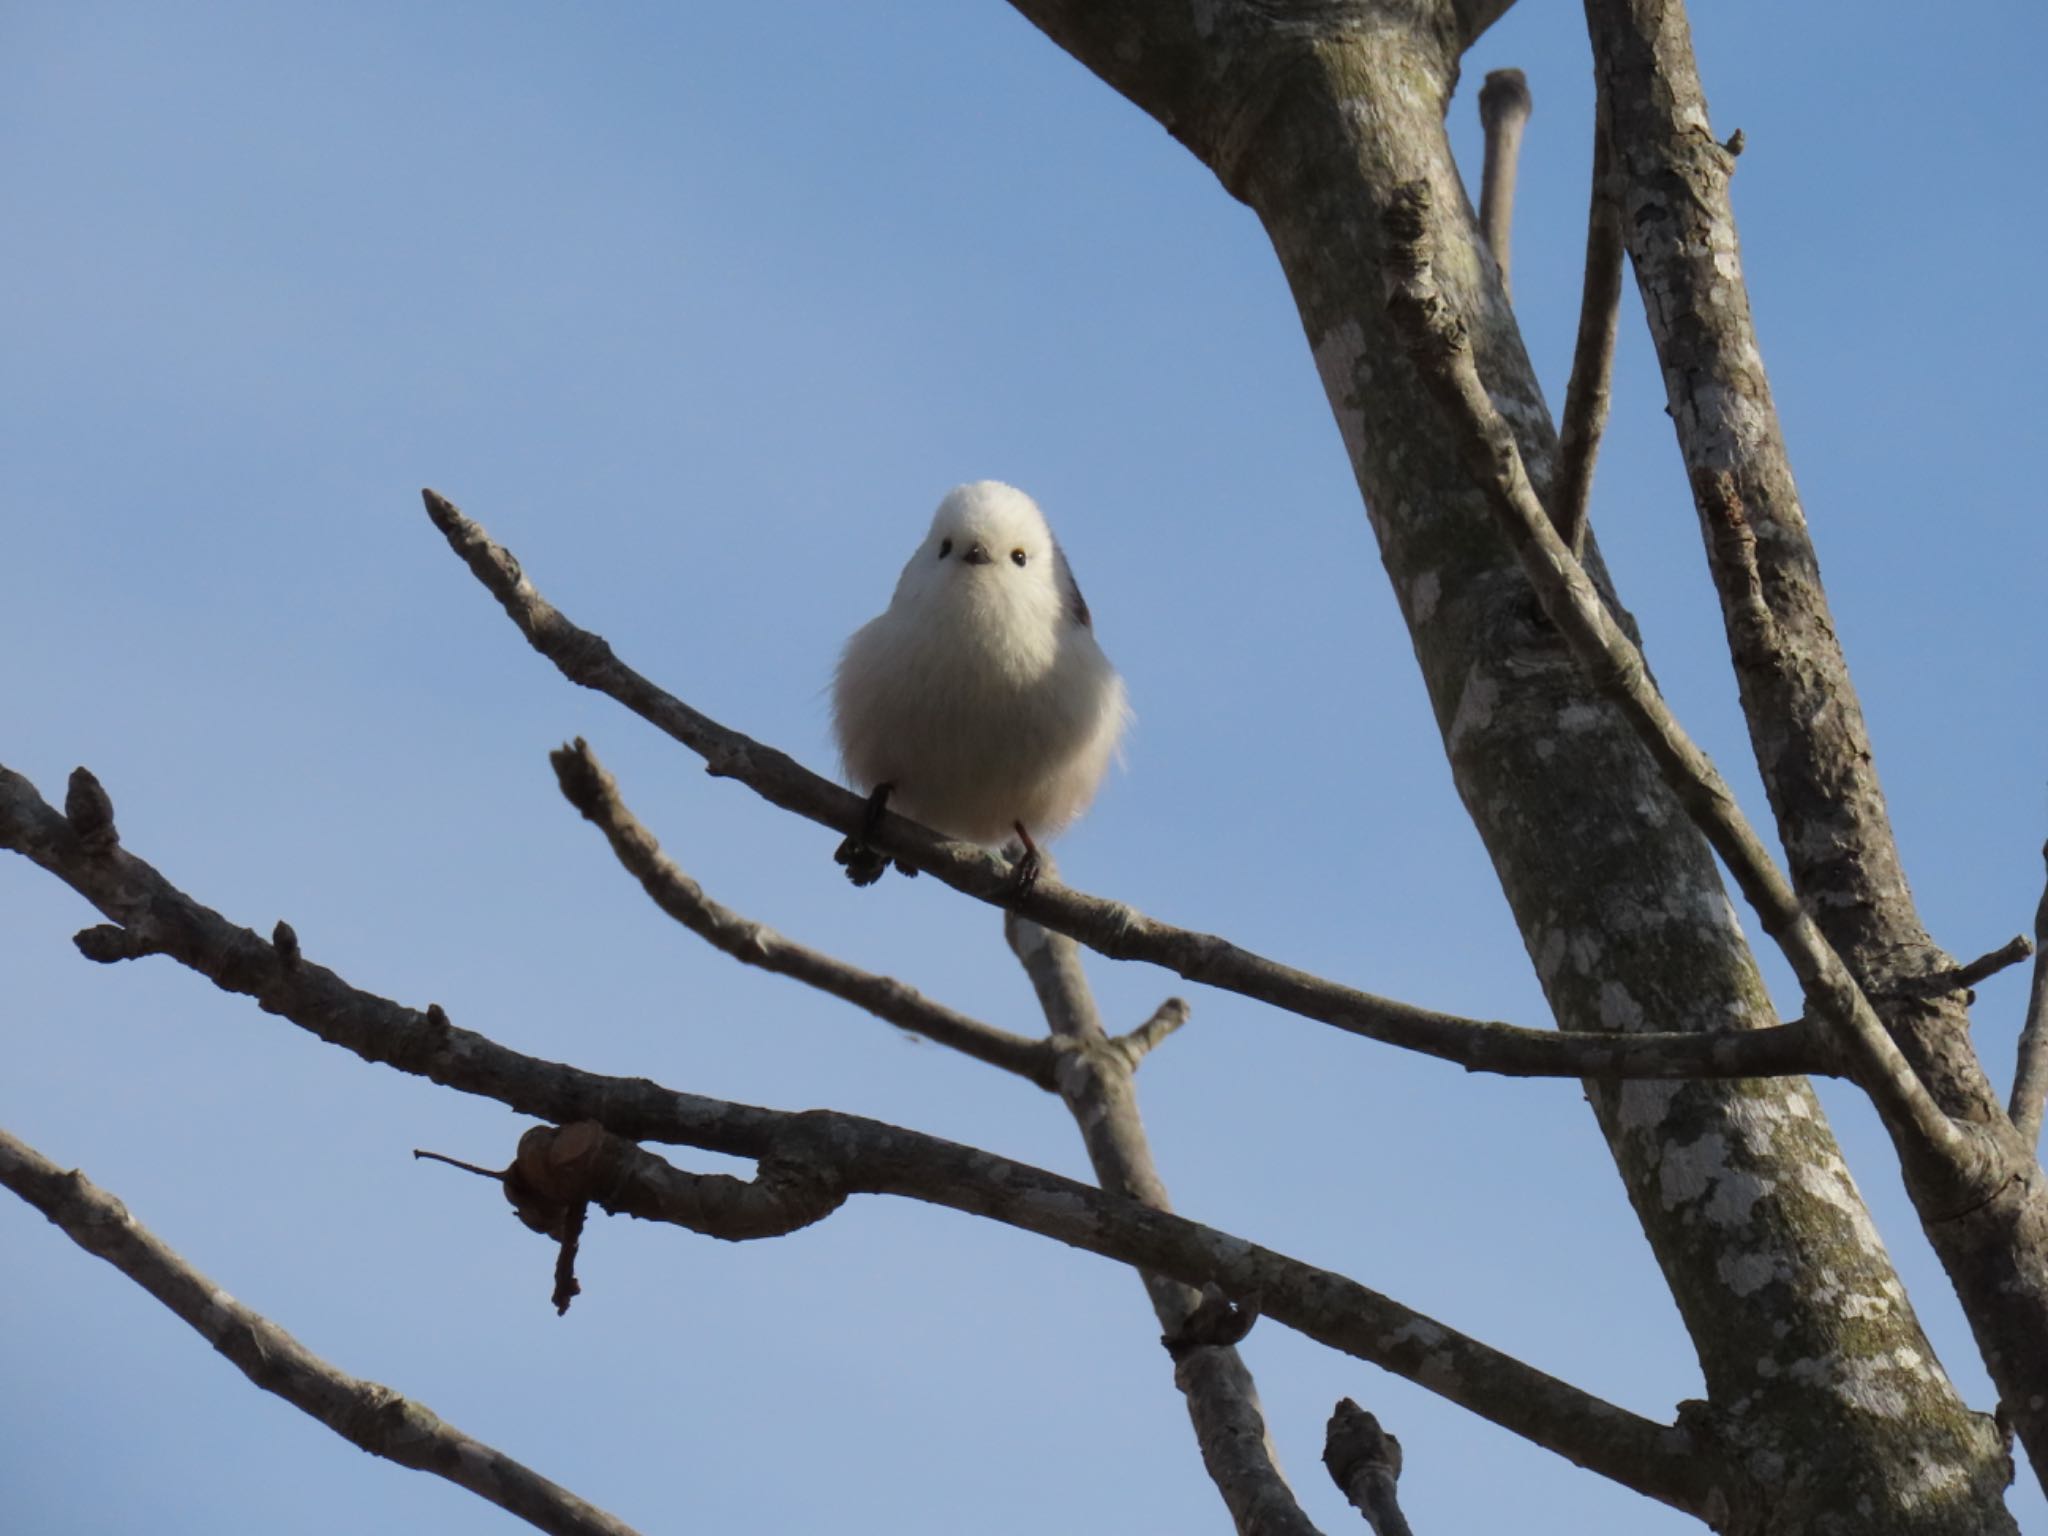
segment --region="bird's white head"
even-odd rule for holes
[[[978,481],[955,487],[940,502],[926,536],[903,570],[892,600],[892,608],[955,616],[964,621],[1008,629],[1034,625],[1050,636],[1065,623],[1089,624],[1089,616],[1064,557],[1038,505],[1029,495],[1000,481]]]

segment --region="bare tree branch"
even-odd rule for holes
[[[1459,432],[1469,466],[1513,544],[1544,609],[1603,692],[1623,709],[1673,790],[1724,861],[1799,977],[1811,1009],[1825,1018],[1856,1065],[1852,1074],[1875,1101],[1909,1171],[1957,1205],[1982,1201],[2004,1181],[2005,1172],[1987,1147],[1955,1125],[1932,1099],[1873,1011],[1862,990],[1805,911],[1746,820],[1719,771],[1683,730],[1651,682],[1639,649],[1621,630],[1583,569],[1561,541],[1534,492],[1512,432],[1493,404],[1475,368],[1463,323],[1448,311],[1437,288],[1427,238],[1430,190],[1419,181],[1408,186],[1389,211],[1389,308],[1421,378]]]
[[[819,1191],[901,1195],[994,1220],[1190,1284],[1214,1285],[1224,1296],[1259,1297],[1264,1314],[1326,1345],[1380,1365],[1640,1493],[1699,1514],[1721,1469],[1685,1429],[1654,1424],[1521,1363],[1349,1280],[1152,1207],[990,1153],[855,1116],[828,1111],[784,1112],[698,1100],[739,1114],[765,1139],[765,1157],[803,1170]],[[585,1200],[664,1221],[673,1190],[692,1188],[698,1179],[611,1131],[566,1127],[617,1146],[578,1158],[587,1180],[566,1174],[556,1192],[565,1201]],[[606,1081],[556,1064],[531,1062],[564,1085]],[[712,1138],[679,1122],[665,1139],[707,1146]],[[698,1227],[698,1212],[691,1206],[682,1225]]]
[[[1334,1482],[1365,1518],[1377,1536],[1411,1536],[1411,1530],[1399,1506],[1396,1486],[1403,1466],[1399,1440],[1384,1431],[1375,1417],[1348,1397],[1340,1400],[1328,1421],[1323,1459]]]
[[[734,958],[808,982],[892,1022],[1059,1092],[1076,1114],[1103,1189],[1170,1209],[1150,1164],[1128,1083],[1138,1058],[1186,1019],[1186,1002],[1171,998],[1141,1028],[1113,1041],[1103,1034],[1070,941],[1024,923],[1039,939],[1037,953],[1062,944],[1074,962],[1061,970],[1062,991],[1038,987],[1054,1029],[1050,1042],[1013,1035],[928,1002],[898,980],[874,976],[792,942],[716,904],[662,853],[656,840],[623,802],[614,780],[584,740],[550,754],[564,796],[605,834],[618,857],[662,910]],[[1252,1379],[1232,1351],[1230,1357],[1185,1361],[1175,1375],[1188,1401],[1206,1464],[1245,1536],[1315,1536],[1272,1461]],[[592,1155],[582,1139],[565,1154],[554,1139],[528,1147],[529,1135],[514,1166],[524,1171],[521,1193],[540,1197],[532,1213],[522,1204],[522,1217],[537,1230],[554,1233],[569,1203],[551,1172],[565,1158]],[[1145,1276],[1164,1327],[1175,1329],[1195,1303],[1195,1292],[1170,1280]],[[685,1219],[681,1222],[722,1237],[736,1235]],[[734,1199],[755,1187],[732,1181]],[[1044,972],[1027,960],[1027,971],[1038,984]]]
[[[655,839],[623,803],[611,776],[581,739],[551,755],[564,795],[608,837],[620,860],[663,910],[735,958],[802,979],[904,1027],[1061,1092],[1082,1128],[1102,1188],[1170,1209],[1149,1163],[1127,1080],[1139,1059],[1187,1018],[1186,1002],[1171,998],[1140,1028],[1113,1040],[1102,1032],[1076,960],[1063,974],[1065,1005],[1057,1005],[1041,984],[1054,1032],[1052,1043],[1009,1034],[927,1002],[900,982],[866,973],[798,945],[719,906],[662,854]],[[1186,1396],[1205,1460],[1242,1533],[1315,1535],[1272,1460],[1251,1376],[1231,1350],[1182,1360],[1175,1377]],[[1163,1327],[1174,1331],[1196,1302],[1191,1288],[1147,1275]],[[525,1218],[538,1230],[553,1232],[562,1218],[562,1197],[557,1195]],[[1039,954],[1058,944],[1073,958],[1074,942],[1025,923],[1039,938]],[[686,1218],[681,1222],[722,1237],[736,1235]],[[515,1167],[527,1168],[531,1150],[524,1139]],[[527,1187],[545,1187],[549,1181],[527,1171]],[[561,1156],[547,1142],[550,1169]],[[1026,960],[1035,982],[1043,972]]]
[[[0,1129],[0,1182],[42,1213],[83,1249],[113,1265],[201,1335],[257,1386],[285,1400],[365,1451],[408,1468],[433,1473],[493,1503],[542,1530],[564,1536],[633,1536],[632,1528],[501,1452],[468,1436],[390,1388],[351,1376],[311,1353],[293,1336],[227,1294],[132,1218],[121,1202],[76,1172],[63,1170]]]
[[[718,949],[745,964],[793,978],[857,1006],[883,1020],[1053,1090],[1054,1053],[1047,1043],[1005,1031],[935,1003],[895,978],[872,974],[794,941],[715,902],[662,851],[657,840],[620,799],[615,781],[580,737],[573,744],[549,754],[565,798],[604,833],[618,859],[662,911]]]
[[[2035,961],[2026,1015],[2020,1038],[2017,1068],[2010,1101],[2010,1116],[2029,1150],[2038,1148],[2045,1100],[2048,1096],[2048,888],[2045,888],[2035,916]],[[2048,843],[2043,846],[2044,862],[2048,862]]]
[[[1220,1232],[983,1151],[851,1115],[777,1111],[668,1089],[643,1078],[610,1077],[524,1055],[454,1024],[437,1005],[420,1011],[356,988],[296,950],[286,951],[196,902],[124,849],[94,853],[21,777],[0,768],[0,844],[26,853],[123,926],[135,940],[121,955],[164,954],[319,1037],[355,1054],[560,1125],[589,1120],[628,1140],[672,1143],[808,1168],[847,1193],[892,1193],[984,1216],[1192,1285],[1216,1283],[1230,1296],[1265,1296],[1267,1315],[1327,1345],[1391,1370],[1603,1475],[1676,1507],[1698,1512],[1716,1470],[1686,1433],[1617,1408],[1349,1280]],[[607,1184],[604,1195],[626,1207],[641,1195],[625,1183],[644,1180],[650,1209],[660,1208],[661,1176],[626,1158],[625,1181]]]
[[[1612,365],[1617,338],[1624,249],[1612,190],[1608,134],[1603,122],[1596,124],[1581,308],[1573,360],[1560,423],[1558,467],[1552,483],[1550,513],[1559,536],[1576,557],[1583,555],[1594,467],[1609,411]]]
[[[1072,1115],[1101,1189],[1164,1212],[1172,1208],[1139,1116],[1134,1081],[1136,1062],[1145,1053],[1126,1036],[1112,1039],[1104,1032],[1075,941],[1012,913],[1005,914],[1004,935],[1034,987],[1054,1040],[1062,1046],[1056,1090]],[[1175,1382],[1183,1394],[1206,1468],[1243,1536],[1317,1536],[1277,1463],[1252,1375],[1230,1341],[1175,1348],[1203,1301],[1199,1289],[1154,1272],[1140,1273],[1173,1359]],[[1133,1036],[1151,1029],[1160,1040],[1188,1013],[1185,1002],[1171,998]]]
[[[1245,995],[1339,1029],[1482,1071],[1507,1075],[1588,1078],[1724,1078],[1837,1072],[1823,1038],[1801,1023],[1706,1034],[1563,1033],[1441,1014],[1324,980],[1250,952],[1218,937],[1177,927],[1044,878],[1020,894],[1003,859],[888,813],[869,829],[867,802],[776,751],[702,715],[619,660],[602,637],[578,627],[539,595],[514,557],[437,492],[422,494],[434,523],[530,642],[572,682],[608,695],[703,758],[710,773],[739,781],[773,804],[845,834],[858,831],[882,852],[904,859],[962,893],[1014,911],[1112,958],[1156,963],[1188,979]]]
[[[1533,103],[1523,70],[1511,68],[1490,71],[1478,96],[1478,109],[1485,135],[1483,161],[1480,218],[1483,235],[1498,268],[1503,292],[1511,295],[1511,238],[1513,209],[1521,143]]]
[[[1877,773],[1868,729],[1832,617],[1755,330],[1728,190],[1736,157],[1712,137],[1683,7],[1654,0],[1586,0],[1600,96],[1608,111],[1627,236],[1702,530],[1755,758],[1775,817],[1792,884],[1840,955],[1871,993],[1902,998],[1882,1011],[1935,1098],[1951,1115],[1986,1123],[2001,1117],[1996,1095],[1969,1045],[1962,998],[1914,999],[1898,990],[1897,981],[1952,965],[1928,936],[1908,888]]]

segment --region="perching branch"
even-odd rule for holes
[[[1377,1536],[1411,1536],[1411,1530],[1399,1506],[1396,1487],[1403,1466],[1399,1440],[1384,1431],[1375,1417],[1348,1397],[1340,1400],[1328,1422],[1323,1460],[1339,1490],[1361,1512]]]
[[[273,944],[194,901],[121,847],[97,853],[19,776],[0,768],[0,841],[62,878],[118,926],[85,930],[80,949],[95,958],[92,935],[127,934],[116,958],[162,953],[318,1037],[363,1057],[560,1125],[589,1120],[628,1140],[673,1143],[807,1168],[845,1192],[901,1195],[987,1217],[1192,1285],[1215,1283],[1231,1296],[1264,1296],[1266,1314],[1320,1342],[1400,1374],[1547,1448],[1653,1498],[1697,1513],[1715,1469],[1685,1431],[1630,1414],[1355,1283],[1238,1238],[983,1151],[847,1114],[778,1111],[667,1089],[646,1079],[605,1076],[524,1055],[454,1023],[435,1004],[422,1011],[355,988],[293,946]],[[611,1197],[636,1210],[637,1192],[620,1184]],[[660,1179],[630,1161],[626,1178]]]
[[[440,1476],[548,1532],[569,1536],[634,1536],[632,1528],[488,1445],[475,1440],[389,1388],[351,1376],[311,1353],[296,1338],[228,1295],[132,1218],[121,1202],[76,1172],[63,1170],[0,1129],[0,1183],[40,1211],[82,1248],[113,1265],[200,1334],[257,1386],[280,1397],[367,1452],[406,1467]]]
[[[868,828],[868,802],[780,753],[702,715],[619,660],[603,638],[572,623],[537,592],[514,557],[437,492],[422,494],[436,526],[530,642],[571,681],[608,695],[703,758],[710,773],[739,781],[773,804],[847,835],[859,831],[881,852],[902,859],[955,889],[1061,932],[1111,958],[1141,960],[1355,1034],[1460,1064],[1470,1070],[1520,1076],[1689,1079],[1836,1073],[1825,1039],[1801,1023],[1709,1034],[1564,1033],[1446,1015],[1374,995],[1298,971],[1211,935],[1179,928],[1044,878],[1020,894],[1003,859],[890,813]]]
[[[618,859],[661,910],[718,949],[745,964],[793,978],[850,1003],[890,1023],[1026,1079],[1050,1091],[1053,1087],[1054,1051],[1044,1042],[1005,1031],[930,1001],[898,979],[872,974],[794,941],[715,902],[662,851],[657,840],[622,801],[613,778],[582,739],[549,755],[563,794],[578,811],[604,833]]]
[[[1552,484],[1549,512],[1561,540],[1577,558],[1583,553],[1594,467],[1609,410],[1612,367],[1618,329],[1624,247],[1612,188],[1608,133],[1603,123],[1596,124],[1581,308],[1575,348],[1559,429],[1559,462]]]
[[[2048,1096],[2048,888],[2045,889],[2035,915],[2035,958],[2028,1005],[2019,1043],[2017,1068],[2010,1103],[2009,1114],[2029,1150],[2038,1148],[2045,1100]],[[2043,847],[2044,861],[2048,861],[2048,844]]]
[[[1483,235],[1498,267],[1503,291],[1511,295],[1510,267],[1512,217],[1521,141],[1532,109],[1532,99],[1523,70],[1513,68],[1490,71],[1478,96],[1478,108],[1484,132],[1484,142],[1480,218]]]
[[[2005,1176],[1986,1148],[1943,1114],[1877,1018],[1862,990],[1805,911],[1748,823],[1719,772],[1681,727],[1653,685],[1639,649],[1619,627],[1587,575],[1560,539],[1535,495],[1514,438],[1478,377],[1462,321],[1449,312],[1438,289],[1428,245],[1430,190],[1420,181],[1401,188],[1388,212],[1388,307],[1424,386],[1443,408],[1474,476],[1515,549],[1549,620],[1558,627],[1596,685],[1623,710],[1671,788],[1725,863],[1799,978],[1811,1010],[1826,1021],[1853,1065],[1852,1075],[1872,1098],[1892,1133],[1908,1173],[1958,1206],[1981,1200],[1997,1188]]]

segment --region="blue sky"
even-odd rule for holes
[[[78,762],[108,784],[129,847],[237,922],[292,921],[314,960],[530,1052],[752,1102],[858,1110],[1079,1174],[1078,1138],[1049,1097],[709,951],[654,912],[553,789],[546,749],[585,734],[675,856],[728,904],[1014,1030],[1035,1025],[993,913],[921,881],[852,892],[828,860],[833,838],[723,783],[532,655],[423,521],[416,489],[434,484],[487,524],[558,604],[702,710],[828,768],[825,686],[840,640],[877,609],[947,486],[993,475],[1038,495],[1072,556],[1137,709],[1127,766],[1060,851],[1073,882],[1375,990],[1448,1010],[1539,1022],[1538,989],[1450,778],[1301,330],[1260,229],[1167,135],[994,2],[875,7],[15,5],[0,26],[0,548],[0,757],[55,795]],[[1,1124],[104,1184],[196,1265],[340,1365],[394,1386],[647,1530],[1223,1530],[1135,1279],[1098,1260],[946,1212],[870,1199],[791,1239],[734,1246],[622,1221],[593,1229],[570,1316],[546,1307],[551,1255],[481,1184],[410,1161],[414,1145],[502,1162],[521,1121],[337,1053],[164,961],[93,968],[67,942],[90,913],[45,875],[0,861]],[[1694,17],[1717,133],[1747,132],[1734,192],[1764,349],[1917,894],[1940,940],[1970,956],[2030,925],[2048,816],[2035,363],[2043,348],[2034,7],[1995,4],[1967,29],[1934,12],[1717,3]],[[1697,1370],[1575,1084],[1476,1080],[1229,997],[1195,992],[1193,1021],[1142,1073],[1146,1122],[1181,1210],[1354,1277],[1646,1414],[1698,1393]],[[11,1201],[0,1205],[0,1482],[24,1531],[509,1531],[516,1522],[441,1483],[370,1460],[246,1382],[152,1301]],[[1402,1436],[1417,1529],[1472,1529],[1504,1505],[1529,1532],[1696,1528],[1377,1372],[1265,1325],[1248,1346],[1287,1465],[1326,1530],[1351,1522],[1316,1462],[1330,1403],[1356,1396]],[[1667,691],[1762,816],[1661,391],[1631,296],[1593,519]],[[1561,400],[1578,295],[1591,70],[1576,10],[1524,0],[1469,59],[1453,131],[1476,177],[1476,87],[1489,67],[1523,66],[1535,93],[1515,243],[1518,310],[1551,401]],[[1979,1408],[1991,1395],[1866,1109],[1829,1091],[1836,1127],[1944,1361]],[[1976,1039],[2003,1079],[2025,991],[2018,972],[1981,987]],[[1135,1024],[1177,981],[1102,961],[1092,972],[1109,1018]]]

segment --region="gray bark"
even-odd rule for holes
[[[1889,821],[1867,728],[1829,610],[1752,323],[1728,191],[1734,156],[1713,139],[1683,7],[1646,0],[1587,0],[1586,9],[1624,186],[1622,223],[1665,377],[1671,415],[1691,482],[1755,754],[1801,903],[1868,993],[1933,1099],[1973,1140],[1974,1188],[1960,1194],[1938,1163],[1901,1140],[1902,1165],[1924,1230],[1957,1293],[2007,1414],[2045,1487],[2048,1483],[2048,1181],[1990,1085],[1968,1033],[1967,993],[1928,996],[1916,983],[1954,964],[1930,938],[1912,900]]]
[[[1171,128],[1262,219],[1285,270],[1407,622],[1460,793],[1488,849],[1559,1023],[1564,1029],[1723,1029],[1768,1023],[1771,1009],[1706,848],[1630,733],[1538,614],[1526,580],[1392,334],[1384,309],[1380,218],[1400,184],[1423,181],[1434,195],[1440,282],[1471,333],[1479,367],[1541,491],[1556,463],[1552,426],[1468,205],[1442,127],[1462,37],[1449,14],[1427,5],[1207,9],[1204,34],[1167,8],[1116,7],[1152,27],[1118,51],[1069,7],[1020,0],[1019,7],[1079,59]],[[1999,1493],[2007,1471],[1990,1425],[1964,1409],[1928,1347],[1810,1091],[1799,1082],[1588,1085],[1595,1111],[1699,1355],[1710,1398],[1702,1421],[1747,1472],[1721,1489],[1728,1529],[1821,1532],[2010,1530]],[[1946,1491],[1926,1498],[1928,1467]]]
[[[1105,1033],[1074,940],[1007,913],[1004,934],[1036,991],[1054,1039],[1063,1046],[1055,1086],[1077,1126],[1101,1189],[1165,1212],[1173,1207],[1153,1158],[1136,1099],[1135,1070],[1143,1048]],[[1218,1344],[1181,1350],[1173,1368],[1206,1466],[1241,1536],[1320,1536],[1298,1503],[1279,1466],[1252,1375],[1235,1347]],[[1166,1339],[1179,1335],[1203,1298],[1197,1288],[1153,1272],[1140,1275]]]

